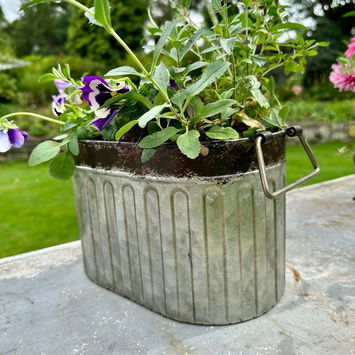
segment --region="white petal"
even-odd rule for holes
[[[95,113],[96,118],[105,118],[109,115],[110,111],[110,108],[101,108],[103,109],[96,110]]]
[[[11,144],[7,133],[6,135],[1,129],[0,131],[0,153],[8,152],[7,151],[11,149]]]
[[[108,89],[110,92],[111,90],[111,88],[103,83],[103,82],[97,79],[93,80],[89,83],[89,87],[93,90],[98,92],[100,91],[97,91],[97,87],[100,85],[102,85]]]
[[[89,93],[89,102],[91,103],[91,107],[94,109],[99,108],[100,106],[100,104],[96,101],[96,97],[98,93],[94,91],[94,92]]]

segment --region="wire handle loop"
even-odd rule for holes
[[[267,131],[258,132],[255,136],[255,145],[260,176],[262,187],[266,197],[269,199],[274,199],[279,196],[284,194],[307,181],[312,178],[318,174],[320,170],[319,165],[307,141],[302,132],[302,126],[293,126],[289,127],[285,130],[286,136],[293,137],[297,136],[311,162],[314,169],[311,173],[288,185],[276,191],[272,191],[269,186],[266,171],[263,152],[262,148],[263,144],[266,144],[272,140],[273,136],[271,132]]]

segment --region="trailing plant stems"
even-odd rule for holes
[[[61,121],[45,116],[33,113],[27,112],[17,112],[15,113],[8,114],[6,115],[1,117],[1,119],[5,119],[16,116],[30,116],[42,119],[43,120],[44,120],[58,124],[63,125],[66,123],[62,121]]]

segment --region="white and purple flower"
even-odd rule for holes
[[[58,79],[54,79],[54,83],[57,89],[58,89],[59,95],[53,95],[52,98],[52,111],[55,116],[59,116],[65,111],[65,107],[64,104],[65,100],[68,96],[69,95],[65,94],[65,89],[69,88],[72,84],[66,81]]]
[[[99,108],[103,105],[111,98],[120,94],[124,94],[132,89],[123,82],[116,83],[116,86],[109,85],[104,79],[98,76],[85,76],[83,79],[84,87],[79,88],[82,92],[82,98],[87,101],[89,105],[94,111],[96,116],[94,120],[89,123],[94,125],[101,131],[117,116],[119,112],[119,108]]]
[[[61,94],[57,95],[52,95],[52,111],[55,116],[59,116],[64,112],[65,108],[64,104],[66,95],[64,94]]]
[[[5,130],[0,129],[0,152],[2,153],[6,152],[11,149],[12,146],[19,148],[24,144],[27,139],[28,135],[27,133],[21,130],[17,129],[8,129],[5,133]]]
[[[66,89],[72,85],[70,82],[58,79],[56,79],[55,78],[54,83],[60,94],[64,94],[65,89]]]

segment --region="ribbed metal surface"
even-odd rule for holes
[[[273,201],[265,198],[257,171],[223,181],[212,180],[147,177],[143,179],[117,171],[107,171],[77,166],[75,187],[86,273],[94,282],[166,316],[185,322],[204,324],[222,324],[235,323],[256,317],[270,310],[282,295],[284,288],[285,238],[285,201],[283,196]],[[267,168],[272,184],[278,188],[284,185],[284,163]]]

